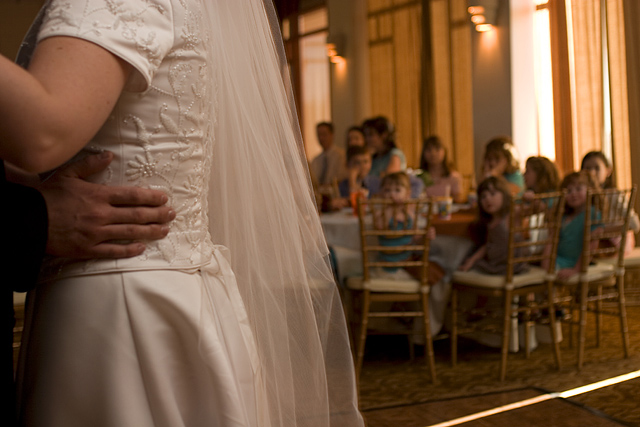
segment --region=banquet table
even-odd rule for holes
[[[321,222],[326,239],[329,246],[346,248],[360,251],[361,245],[360,238],[359,221],[357,215],[353,215],[353,209],[349,208],[338,211],[327,213],[323,213],[320,217]],[[441,218],[437,215],[432,215],[432,226],[435,227],[437,236],[447,236],[458,237],[468,239],[469,233],[468,229],[472,222],[477,218],[477,214],[473,211],[460,209],[455,212],[453,212],[450,219],[445,219]]]
[[[450,219],[443,219],[433,214],[432,223],[436,230],[436,238],[431,241],[429,258],[431,262],[437,263],[445,270],[445,275],[440,282],[431,286],[429,303],[430,307],[430,321],[433,334],[437,334],[442,327],[449,298],[451,276],[462,262],[473,245],[468,232],[469,225],[476,219],[476,214],[470,211],[457,209],[452,215]],[[336,260],[338,277],[342,284],[347,277],[362,275],[362,260],[359,221],[352,209],[345,209],[340,211],[322,214],[320,218],[327,242],[332,249]],[[370,221],[368,216],[365,220]]]

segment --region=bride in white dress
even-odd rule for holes
[[[166,239],[148,243],[144,254],[136,258],[116,260],[47,259],[40,285],[29,297],[18,379],[18,415],[21,426],[177,426],[363,426],[357,407],[353,369],[343,312],[327,261],[327,251],[313,202],[273,4],[260,0],[51,0],[46,4],[25,42],[21,60],[29,73],[0,57],[0,105],[2,136],[1,157],[31,171],[40,173],[71,158],[77,151],[113,151],[111,168],[91,180],[107,184],[139,186],[163,190],[178,214]]]

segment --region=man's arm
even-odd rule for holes
[[[47,253],[58,256],[77,258],[124,258],[140,255],[146,246],[138,240],[155,240],[165,237],[169,230],[168,223],[175,218],[175,213],[170,207],[166,206],[167,196],[159,191],[134,187],[113,187],[88,182],[83,179],[105,169],[113,158],[112,153],[106,152],[102,154],[88,156],[61,169],[38,188],[46,200],[49,219]]]

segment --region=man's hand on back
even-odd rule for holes
[[[106,152],[101,154],[92,155],[62,168],[38,188],[46,199],[49,221],[47,253],[58,256],[77,258],[123,258],[136,256],[144,252],[145,246],[140,240],[155,240],[165,237],[170,229],[168,223],[175,218],[175,212],[169,207],[165,205],[168,199],[166,195],[159,191],[134,187],[115,187],[87,182],[84,179],[105,169],[113,159],[113,153]]]

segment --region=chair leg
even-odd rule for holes
[[[433,347],[433,343],[431,331],[430,327],[429,304],[429,295],[428,291],[422,293],[421,298],[425,332],[425,354],[429,368],[432,382],[435,384],[436,380],[435,357]]]
[[[529,359],[531,354],[530,341],[530,337],[531,333],[530,332],[532,324],[531,319],[531,309],[527,308],[524,312],[524,316],[523,320],[525,336],[524,335],[525,343],[525,358]],[[529,304],[527,300],[527,305]]]
[[[602,298],[603,288],[602,286],[597,286],[597,295],[595,311],[596,311],[596,347],[600,347],[601,341],[602,332],[603,316],[602,314],[603,304]]]
[[[555,288],[550,281],[547,285],[547,294],[549,299],[548,303],[549,321],[550,331],[554,348],[554,354],[558,370],[561,369],[561,361],[559,343],[559,337],[557,336],[556,325],[557,320],[556,315],[555,292]]]
[[[622,335],[624,352],[625,358],[629,358],[629,333],[627,319],[625,290],[624,283],[624,275],[618,277],[617,282],[618,282],[619,304],[619,312],[621,327],[621,331]]]
[[[456,366],[457,362],[457,336],[458,332],[457,323],[458,295],[457,291],[454,286],[451,293],[451,334],[450,338],[451,352],[451,358],[452,366]]]
[[[414,342],[413,335],[407,335],[407,338],[409,350],[409,357],[411,362],[413,362],[415,359],[415,347]]]
[[[363,298],[361,320],[361,324],[359,340],[357,348],[356,371],[356,379],[359,384],[360,374],[363,362],[365,344],[367,335],[368,322],[369,318],[370,300],[370,293],[366,289],[363,293]]]
[[[504,294],[504,308],[503,331],[501,353],[500,380],[504,382],[506,375],[506,367],[509,348],[509,341],[512,325],[512,293],[510,290],[506,290]]]
[[[532,319],[532,311],[531,307],[535,302],[535,293],[530,293],[526,295],[525,302],[524,320],[525,334],[525,356],[527,359],[530,358],[531,352],[530,340],[531,336],[531,330],[535,323]]]
[[[573,348],[573,328],[575,321],[574,313],[576,309],[575,307],[576,303],[575,298],[575,293],[570,300],[569,309],[570,318],[569,325],[569,348]]]
[[[583,364],[584,359],[584,355],[586,335],[587,311],[588,283],[579,283],[580,301],[580,312],[579,319],[578,342],[578,369],[581,369]]]

